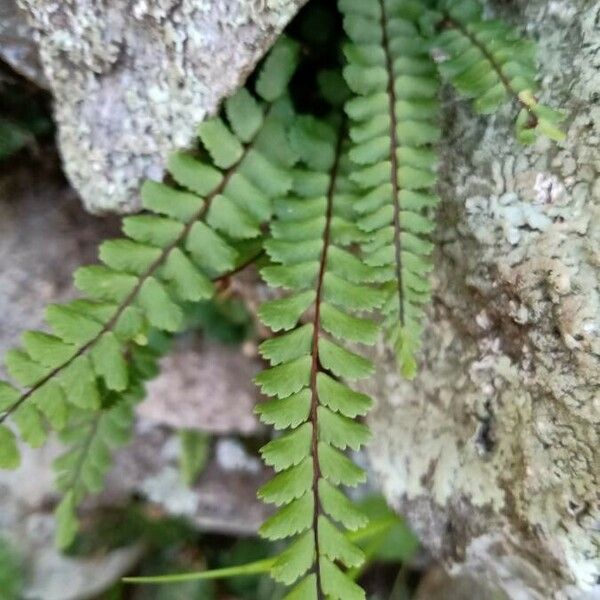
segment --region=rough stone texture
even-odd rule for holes
[[[66,300],[73,296],[72,273],[79,265],[95,260],[96,242],[118,232],[116,218],[94,219],[81,208],[76,194],[56,171],[55,152],[46,148],[43,152],[45,160],[34,165],[14,164],[4,169],[0,176],[0,355],[4,355],[5,351],[18,342],[18,338],[24,330],[42,327],[43,309],[47,303]]]
[[[201,429],[215,433],[239,433],[243,435],[254,434],[262,428],[252,412],[257,400],[257,389],[252,380],[261,367],[257,359],[251,360],[243,353],[241,348],[235,348],[203,340],[197,336],[189,336],[180,343],[177,348],[161,361],[161,376],[149,383],[147,399],[139,406],[138,414],[148,420],[175,428]],[[227,402],[227,410],[223,409],[222,399]]]
[[[161,178],[166,156],[170,150],[187,146],[193,141],[195,126],[217,107],[221,99],[239,86],[304,0],[85,0],[19,0],[38,35],[41,60],[54,97],[59,142],[67,175],[91,212],[129,212],[139,207],[138,189],[142,178]]]
[[[544,100],[569,112],[567,141],[556,146],[544,140],[527,149],[513,142],[509,111],[491,120],[475,119],[466,106],[448,101],[447,142],[443,155],[434,305],[430,312],[421,360],[421,373],[413,383],[402,382],[384,359],[375,387],[380,403],[371,420],[374,433],[371,457],[388,499],[405,513],[430,550],[457,574],[478,575],[515,600],[579,598],[600,583],[600,160],[600,3],[596,1],[523,0],[491,4],[509,19],[515,19],[540,39]]]
[[[0,58],[10,65],[15,70],[42,87],[46,87],[48,84],[45,78],[39,58],[37,45],[33,38],[33,31],[28,25],[25,14],[17,5],[16,0],[3,0],[0,4]]]

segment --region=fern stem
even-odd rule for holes
[[[317,285],[313,323],[313,335],[311,349],[312,359],[310,379],[311,401],[310,420],[312,424],[312,436],[311,445],[313,461],[313,478],[312,491],[314,499],[313,529],[316,558],[314,570],[317,582],[317,600],[324,600],[325,596],[322,588],[320,568],[320,554],[318,532],[318,521],[322,511],[319,496],[318,486],[321,475],[318,452],[318,415],[319,399],[317,387],[317,376],[322,367],[319,358],[319,339],[321,332],[321,306],[323,295],[324,278],[326,273],[331,235],[331,224],[333,213],[333,206],[338,174],[340,166],[346,123],[344,119],[339,127],[335,155],[335,159],[330,171],[330,180],[327,192],[327,202],[325,227],[323,233],[323,249],[321,253]]]
[[[213,580],[244,576],[265,574],[269,572],[275,562],[275,559],[269,558],[242,565],[229,567],[207,571],[158,576],[138,577],[126,577],[121,579],[124,583],[141,584],[169,584],[203,580]]]
[[[384,0],[379,0],[381,8],[381,24],[383,35],[383,44],[389,80],[388,85],[388,101],[391,126],[390,137],[390,153],[393,213],[395,260],[396,279],[398,286],[399,323],[404,326],[405,322],[405,315],[403,299],[402,247],[402,226],[400,214],[401,210],[400,203],[400,192],[398,178],[398,158],[397,154],[399,146],[397,127],[396,98],[394,75],[394,61],[390,46],[390,35],[388,29],[388,19]]]
[[[444,19],[441,24],[455,29],[461,33],[473,46],[479,50],[499,77],[500,81],[509,95],[518,104],[528,113],[529,117],[528,127],[532,129],[536,128],[539,121],[538,117],[529,105],[520,98],[519,94],[513,86],[510,80],[504,72],[502,66],[485,44],[480,41],[475,34],[470,31],[460,20],[454,19],[448,12],[444,12]]]

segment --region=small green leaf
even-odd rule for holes
[[[295,291],[300,291],[312,286],[318,274],[320,265],[318,261],[309,261],[311,262],[301,263],[292,266],[284,265],[278,265],[265,267],[261,271],[261,275],[264,281],[271,287],[279,287]]]
[[[274,331],[289,330],[293,328],[297,323],[302,315],[305,313],[315,300],[316,294],[315,290],[309,290],[299,294],[289,296],[283,299],[279,299],[266,302],[262,304],[259,310],[259,316],[262,322]]]
[[[310,450],[312,437],[312,425],[309,423],[305,423],[293,432],[276,439],[270,442],[262,448],[260,452],[265,464],[272,467],[278,472],[299,464],[310,454]]]
[[[261,233],[260,226],[256,219],[233,201],[224,195],[219,195],[214,198],[208,211],[207,220],[208,225],[230,237],[236,239],[250,239],[258,237]]]
[[[66,427],[69,411],[65,395],[61,388],[56,381],[50,380],[31,394],[30,400],[47,419],[50,424],[55,430],[59,431]]]
[[[318,409],[319,439],[328,443],[344,451],[348,447],[356,451],[371,440],[371,436],[368,427],[349,418],[331,411],[327,407],[320,406]]]
[[[141,275],[147,272],[150,267],[158,260],[161,255],[161,249],[149,245],[126,239],[104,241],[100,246],[99,255],[103,263],[115,270],[137,275]]]
[[[144,318],[140,309],[134,306],[127,306],[120,315],[113,329],[116,336],[122,341],[129,341],[139,336],[144,327]]]
[[[186,246],[196,263],[211,273],[220,274],[234,269],[238,252],[233,248],[207,225],[201,222],[196,222],[192,228],[186,240]]]
[[[212,281],[197,268],[181,249],[175,247],[169,254],[161,273],[162,277],[171,282],[178,297],[185,301],[197,302],[201,300],[207,300],[213,297],[215,293],[215,287]]]
[[[127,363],[123,355],[121,346],[114,333],[109,331],[103,334],[91,350],[90,354],[95,371],[98,376],[103,378],[109,390],[123,391],[127,388],[129,380],[128,367]]]
[[[47,432],[40,412],[33,404],[23,403],[12,413],[12,418],[18,429],[22,440],[34,448],[37,448],[43,445],[47,438]]]
[[[259,350],[261,355],[264,359],[269,360],[272,365],[277,365],[283,363],[288,362],[305,355],[310,354],[312,338],[314,329],[312,324],[307,324],[291,332],[271,339],[264,342],[260,345]]]
[[[318,453],[320,466],[323,477],[335,485],[343,485],[353,487],[365,483],[367,478],[364,470],[357,466],[348,458],[325,442],[319,442],[318,447]]]
[[[355,583],[332,562],[325,558],[321,558],[321,578],[323,590],[326,595],[333,600],[366,600],[366,596],[364,590]]]
[[[246,88],[241,88],[237,93],[225,101],[225,110],[229,121],[237,137],[244,142],[250,142],[260,129],[263,123],[263,112],[260,106],[254,97],[250,94]]]
[[[183,314],[181,308],[173,302],[163,285],[158,282],[154,277],[148,277],[144,282],[140,289],[137,299],[140,306],[145,312],[148,319],[153,326],[165,331],[174,332],[179,331],[183,324]]]
[[[168,164],[168,170],[178,184],[202,196],[208,195],[220,186],[223,180],[223,176],[220,171],[211,166],[201,162],[188,153],[182,152],[175,152],[169,157]]]
[[[9,428],[4,425],[0,425],[0,469],[13,470],[17,469],[20,465],[21,461],[20,453],[18,449],[15,435]]]
[[[188,192],[176,190],[169,186],[162,183],[146,180],[142,186],[141,193],[143,207],[150,211],[164,215],[183,222],[187,222],[199,215],[204,205],[202,198]]]
[[[255,382],[261,389],[264,394],[284,398],[299,391],[308,385],[310,377],[312,360],[310,356],[304,356],[287,363],[281,364],[261,372],[255,378]]]
[[[3,381],[0,381],[0,412],[4,411],[8,409],[16,403],[19,399],[21,394],[16,388],[9,384]]]
[[[258,492],[258,497],[265,502],[279,506],[289,503],[293,500],[302,496],[312,487],[313,477],[313,463],[311,458],[307,457],[301,463],[282,472],[277,475],[271,480],[260,488]]]
[[[284,600],[318,600],[317,593],[317,587],[316,576],[315,574],[311,574],[303,580],[285,596]]]
[[[11,377],[20,384],[24,386],[31,386],[35,384],[46,376],[50,369],[41,365],[34,361],[24,352],[20,350],[9,350],[5,356],[5,364],[8,372]]]
[[[75,511],[75,499],[73,493],[68,493],[62,500],[57,507],[55,515],[56,517],[56,526],[55,541],[59,549],[65,549],[71,545],[74,540],[79,528],[79,523]]]
[[[364,378],[372,374],[374,370],[372,363],[366,359],[331,342],[322,337],[319,341],[319,359],[325,368],[332,371],[336,376],[351,380]]]
[[[264,522],[259,531],[260,535],[265,538],[271,540],[283,539],[303,532],[310,528],[312,524],[314,507],[314,497],[312,493],[306,493],[305,495],[280,509],[271,517]]]
[[[135,276],[125,273],[119,272],[101,265],[91,265],[93,266],[82,267],[77,270],[74,275],[74,282],[76,287],[93,299],[101,301],[107,301],[122,302],[129,296],[136,285],[138,280]]]
[[[333,519],[342,524],[351,531],[355,531],[365,526],[368,522],[368,518],[358,509],[352,504],[344,494],[322,478],[319,482],[319,496],[323,510]]]
[[[321,305],[321,323],[324,329],[338,339],[361,343],[370,345],[374,344],[377,340],[379,330],[377,324],[370,320],[349,315],[326,302]]]
[[[379,307],[385,302],[385,294],[380,290],[359,285],[345,281],[331,273],[326,273],[324,279],[324,297],[327,302],[339,307],[351,310],[371,310]]]
[[[211,439],[210,435],[201,431],[193,430],[181,430],[179,433],[181,453],[180,456],[180,470],[185,484],[189,486],[193,485],[204,468],[207,462],[209,456]]]
[[[163,249],[171,246],[177,242],[184,232],[184,225],[176,220],[160,216],[144,214],[122,218],[122,231],[131,239],[147,248]],[[119,243],[115,249],[117,253],[114,257],[113,268],[127,271],[127,260],[133,258],[134,242],[126,240],[114,240]],[[140,253],[138,269],[142,269],[144,261],[149,261],[151,252],[147,250]],[[121,252],[127,252],[128,242],[130,242],[129,249],[133,255],[129,257]],[[155,251],[156,259],[161,255]]]
[[[97,410],[100,406],[100,397],[98,391],[95,372],[87,355],[83,355],[78,357],[67,367],[62,372],[59,377],[59,382],[63,389],[69,403],[82,409],[87,410]]]
[[[297,427],[308,419],[311,406],[311,392],[307,387],[299,392],[285,398],[266,401],[259,403],[255,408],[255,413],[260,415],[260,420],[264,423],[272,426],[277,430]]]
[[[353,418],[366,415],[374,403],[369,396],[355,391],[343,384],[323,373],[317,374],[317,389],[320,403],[328,407],[335,412],[339,412],[348,417]]]
[[[312,531],[309,531],[302,535],[294,542],[279,556],[272,569],[271,574],[274,580],[289,586],[294,583],[308,571],[314,562],[315,550],[314,535]]]
[[[55,368],[61,365],[73,357],[77,349],[74,345],[64,343],[60,338],[40,332],[34,331],[29,331],[24,333],[23,338],[23,344],[27,352],[32,359],[48,368]]]
[[[232,167],[242,157],[244,150],[238,139],[234,136],[220,118],[214,118],[201,123],[198,128],[198,134],[202,142],[210,154],[215,164],[219,167],[226,169]]]
[[[295,70],[299,55],[300,48],[298,43],[286,37],[281,36],[267,57],[260,71],[256,85],[256,92],[264,99],[271,102],[277,99],[283,95],[292,76]]]
[[[333,562],[340,560],[347,568],[357,567],[361,566],[365,559],[365,554],[344,535],[325,517],[321,515],[318,520],[318,528],[319,550]]]

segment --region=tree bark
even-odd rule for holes
[[[567,110],[567,141],[557,145],[544,140],[527,149],[513,141],[511,110],[491,119],[476,119],[466,104],[447,99],[446,138],[442,152],[440,189],[443,201],[439,213],[433,306],[429,311],[419,376],[412,382],[401,381],[384,350],[379,352],[380,371],[373,387],[380,402],[370,421],[375,434],[370,457],[389,501],[408,517],[427,547],[454,573],[484,579],[513,599],[580,598],[600,583],[600,153],[600,2],[580,0],[495,2],[498,14],[514,21],[539,41],[544,102]]]

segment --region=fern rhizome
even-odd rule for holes
[[[69,547],[78,532],[76,508],[86,495],[100,491],[114,450],[129,440],[136,404],[144,398],[144,382],[157,374],[157,359],[168,350],[171,336],[185,329],[189,306],[217,295],[223,282],[252,263],[261,263],[260,274],[274,296],[259,309],[259,317],[274,334],[259,347],[269,366],[255,380],[268,399],[257,406],[256,413],[279,433],[260,452],[276,475],[258,491],[261,499],[277,508],[260,531],[269,540],[293,539],[268,566],[274,579],[291,587],[287,600],[364,599],[365,593],[353,578],[365,558],[348,533],[365,527],[367,519],[344,494],[344,489],[364,483],[366,475],[346,454],[369,442],[369,429],[361,421],[374,401],[351,385],[372,374],[374,367],[360,349],[377,341],[382,331],[405,377],[415,376],[425,307],[429,301],[434,215],[441,83],[449,83],[482,114],[492,113],[507,101],[515,104],[517,139],[530,144],[541,134],[560,141],[562,114],[537,103],[535,47],[503,22],[486,18],[477,0],[338,0],[345,33],[340,50],[315,77],[302,77],[316,86],[298,103],[296,78],[314,66],[308,41],[282,37],[268,56],[253,83],[225,101],[222,114],[199,125],[197,150],[172,155],[165,182],[146,182],[141,191],[143,213],[123,218],[123,238],[101,244],[98,264],[78,269],[73,279],[83,298],[47,309],[48,332],[26,331],[21,349],[8,352],[5,366],[14,383],[0,382],[0,468],[16,469],[20,461],[17,438],[37,448],[56,430],[68,449],[55,463],[57,486],[63,497],[57,508],[57,543]]]

